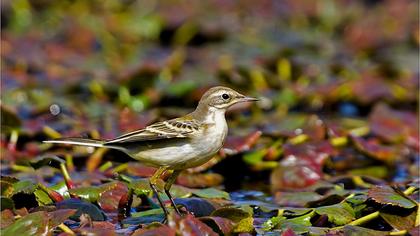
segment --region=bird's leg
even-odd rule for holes
[[[174,170],[173,172],[167,180],[164,187],[165,192],[169,199],[171,203],[178,215],[182,215],[181,214],[174,201],[172,196],[171,195],[170,191],[169,191],[171,187],[176,180],[178,176],[181,172],[180,170]]]
[[[163,211],[164,211],[165,217],[167,219],[169,214],[168,211],[163,203],[163,202],[160,197],[158,191],[156,187],[157,182],[161,175],[165,172],[167,168],[165,167],[160,167],[153,175],[149,180],[150,187],[151,187],[158,200],[159,203]]]

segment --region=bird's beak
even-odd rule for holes
[[[249,97],[241,95],[242,96],[238,96],[238,102],[246,102],[259,101],[259,99],[251,97]]]

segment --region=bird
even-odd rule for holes
[[[181,117],[154,123],[142,129],[124,134],[114,139],[108,140],[99,140],[80,138],[62,138],[44,141],[45,143],[79,145],[93,147],[115,149],[123,152],[134,159],[143,163],[149,166],[156,167],[157,171],[149,178],[149,184],[157,199],[164,213],[166,220],[169,213],[158,193],[159,192],[156,186],[158,180],[166,171],[171,172],[164,186],[164,190],[177,214],[181,215],[171,195],[170,191],[171,187],[181,172],[186,169],[202,165],[208,161],[222,148],[228,132],[228,126],[225,117],[226,110],[233,105],[238,103],[258,101],[258,99],[246,96],[230,88],[221,86],[217,86],[209,89],[203,94],[195,110],[187,115]]]

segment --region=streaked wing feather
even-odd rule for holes
[[[176,138],[188,138],[190,134],[191,134],[199,130],[199,125],[195,122],[191,120],[185,120],[176,119],[172,120],[166,121],[156,123],[146,127],[144,129],[128,133],[106,142],[105,145],[133,142],[149,141],[154,140]]]

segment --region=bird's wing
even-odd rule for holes
[[[153,124],[141,130],[136,131],[125,134],[114,139],[108,141],[103,144],[105,145],[120,144],[124,143],[133,142],[149,141],[154,140],[176,138],[187,138],[191,136],[195,132],[199,131],[200,125],[196,121],[192,120],[179,119],[176,119],[160,122]]]

